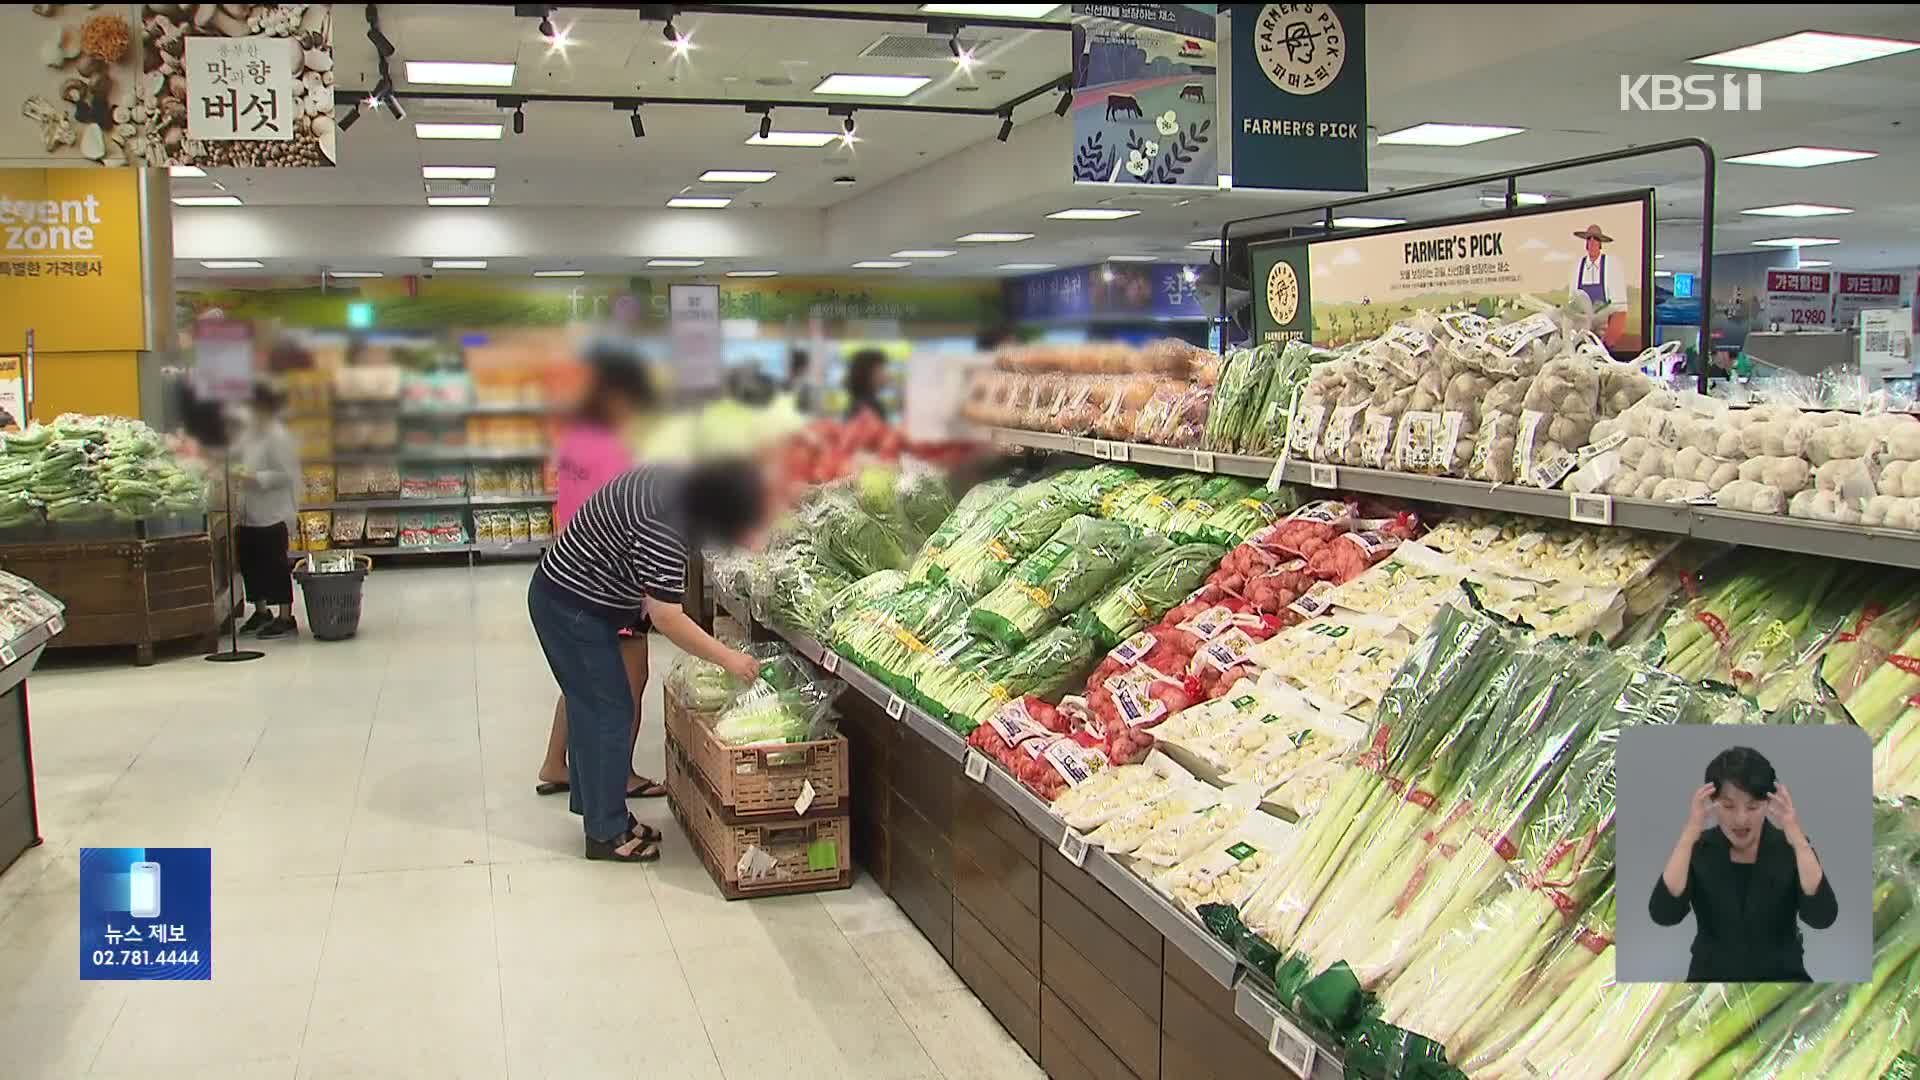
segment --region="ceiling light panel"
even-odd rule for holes
[[[1156,256],[1145,254],[1114,254],[1107,256],[1107,261],[1114,262],[1151,262],[1156,261]]]
[[[842,135],[834,132],[788,131],[775,130],[763,137],[756,132],[745,141],[745,145],[754,146],[805,148],[819,148],[839,140]]]
[[[1332,223],[1335,227],[1348,228],[1376,228],[1404,224],[1406,219],[1386,217],[1354,216],[1335,216]]]
[[[239,197],[231,195],[220,195],[216,196],[178,196],[171,199],[174,205],[186,207],[226,207],[242,205],[242,201]]]
[[[1186,246],[1190,248],[1203,249],[1218,249],[1222,242],[1217,238],[1209,238],[1190,242]]]
[[[1790,73],[1815,72],[1920,49],[1920,42],[1804,31],[1783,37],[1692,59],[1690,63]]]
[[[345,279],[379,278],[384,277],[384,272],[376,271],[337,270],[326,272],[326,276],[334,278]]]
[[[1062,5],[1056,4],[988,4],[949,3],[930,3],[920,5],[920,11],[930,14],[961,15],[1023,19],[1038,19],[1046,17]]]
[[[1051,263],[1009,263],[1000,265],[997,269],[1005,271],[1042,271],[1056,268],[1057,264]]]
[[[702,173],[698,179],[703,182],[716,183],[739,183],[754,184],[768,182],[778,174],[774,171],[756,170],[711,169]]]
[[[431,267],[435,269],[458,270],[476,270],[485,269],[488,264],[486,260],[436,259],[431,262]]]
[[[1789,248],[1823,246],[1838,244],[1841,241],[1835,238],[1813,237],[1786,237],[1754,241],[1754,245],[1761,246]]]
[[[578,269],[553,269],[551,270],[538,270],[533,272],[533,276],[537,278],[574,278],[584,276],[585,271]]]
[[[1725,160],[1732,163],[1792,168],[1805,168],[1874,158],[1879,155],[1875,152],[1846,149],[1797,146],[1732,157]]]
[[[174,178],[203,178],[207,175],[204,169],[196,166],[186,165],[174,165],[169,168],[169,175]]]
[[[422,166],[423,178],[429,180],[492,180],[496,178],[497,170],[495,166],[452,166],[448,165],[434,166]]]
[[[761,278],[778,276],[779,271],[771,270],[737,270],[725,272],[727,277],[740,278]]]
[[[444,207],[482,207],[491,205],[491,196],[430,196],[427,200],[429,206]]]
[[[502,138],[503,125],[496,123],[435,123],[422,122],[414,124],[416,138],[430,140],[498,140]]]
[[[645,264],[650,267],[663,268],[693,268],[703,266],[706,260],[688,259],[659,258],[650,260]]]
[[[1015,232],[973,232],[956,238],[956,242],[977,243],[1008,243],[1024,241],[1032,238],[1034,234]]]
[[[1747,215],[1800,218],[1852,214],[1853,209],[1819,204],[1790,203],[1785,204],[1747,209],[1740,212]]]
[[[890,260],[867,260],[852,264],[852,268],[859,269],[896,269],[908,267],[912,264],[906,261]]]
[[[503,87],[513,86],[516,65],[509,63],[451,61],[410,61],[405,61],[406,81],[416,84]]]
[[[1142,211],[1131,209],[1104,208],[1075,208],[1062,210],[1046,215],[1049,219],[1077,221],[1102,221],[1117,220],[1136,216]]]
[[[720,209],[729,206],[733,199],[727,197],[678,196],[669,199],[666,205],[675,208],[704,209]]]
[[[1378,141],[1382,144],[1456,147],[1475,144],[1524,132],[1524,128],[1502,126],[1441,123],[1424,123],[1381,135]]]
[[[227,270],[256,269],[263,268],[264,263],[254,260],[204,260],[200,262],[204,268],[212,270]]]
[[[1799,268],[1826,268],[1832,265],[1830,261],[1824,260],[1811,260],[1803,259],[1799,261]]]
[[[958,253],[954,250],[950,249],[907,249],[890,253],[893,259],[936,259],[949,257]]]
[[[826,76],[813,88],[812,93],[829,96],[881,97],[902,98],[909,96],[933,80],[929,77],[913,75],[888,75],[833,73]]]

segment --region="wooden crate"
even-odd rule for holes
[[[700,782],[679,746],[670,738],[665,748],[669,804],[723,895],[729,900],[841,889],[851,886],[850,823],[847,815],[794,817],[732,824],[725,820],[713,792]],[[776,860],[773,869],[758,880],[742,881],[738,864],[751,847],[758,847]],[[809,846],[821,840],[835,844],[835,866],[818,870],[809,869]]]
[[[228,590],[220,585],[225,536],[202,533],[156,539],[0,542],[0,568],[24,576],[66,603],[66,629],[49,647],[64,648],[111,645],[134,646],[136,663],[152,664],[155,643],[192,638],[208,651],[215,649]]]
[[[837,734],[828,739],[774,746],[736,747],[722,742],[712,731],[713,714],[691,711],[670,692],[663,698],[667,735],[678,744],[693,770],[715,795],[721,812],[729,821],[794,816],[805,785],[811,784],[814,796],[805,816],[811,817],[847,814],[849,795],[847,739]]]

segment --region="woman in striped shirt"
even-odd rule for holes
[[[590,496],[544,554],[529,588],[529,611],[537,637],[566,702],[570,808],[584,819],[586,858],[640,863],[658,858],[659,834],[627,814],[625,800],[631,762],[630,728],[636,705],[621,653],[620,630],[637,624],[657,629],[686,652],[717,665],[745,681],[757,677],[758,660],[707,635],[682,609],[688,549],[708,544],[733,545],[748,542],[766,523],[769,501],[767,484],[757,464],[721,459],[678,469],[645,466],[623,473]]]

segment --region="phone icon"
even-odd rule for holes
[[[159,916],[161,909],[161,867],[157,862],[145,861],[132,864],[129,870],[129,886],[130,914],[137,918],[154,918]]]

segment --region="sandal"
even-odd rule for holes
[[[668,793],[666,787],[660,782],[645,777],[641,777],[638,784],[626,792],[627,799],[649,799],[665,797]]]
[[[588,860],[630,863],[644,863],[656,861],[660,856],[658,842],[627,832],[612,841],[599,841],[589,837],[585,838],[585,856]],[[620,849],[630,844],[634,846],[623,854]]]
[[[570,791],[570,783],[566,781],[542,781],[536,784],[535,790],[537,796],[549,796]]]
[[[635,816],[630,813],[627,816],[627,829],[629,834],[637,836],[649,843],[658,843],[662,838],[662,834],[650,826],[640,823]]]

